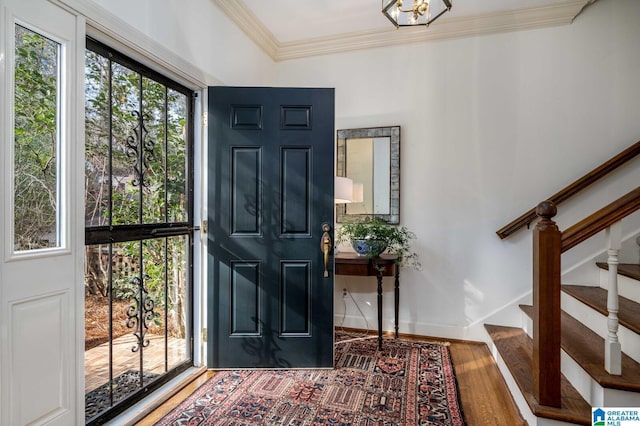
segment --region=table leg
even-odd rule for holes
[[[383,305],[382,290],[382,284],[383,278],[381,270],[377,275],[377,289],[378,293],[377,297],[378,311],[378,344],[379,350],[382,350],[382,316],[383,308],[382,303]]]
[[[399,266],[395,264],[395,279],[394,300],[395,304],[394,308],[395,320],[395,338],[398,339],[399,321]]]

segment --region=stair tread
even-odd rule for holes
[[[624,353],[622,355],[622,375],[611,375],[604,369],[604,339],[564,311],[561,316],[561,348],[569,355],[595,380],[602,386],[606,388],[637,392],[640,392],[640,364]],[[533,306],[527,305],[520,305],[521,309],[531,318],[533,318]]]
[[[562,285],[562,291],[572,296],[604,315],[608,317],[607,302],[607,290],[600,287],[592,286],[568,285]],[[640,304],[619,295],[619,309],[618,316],[620,324],[640,335]]]
[[[591,407],[563,375],[561,377],[561,392],[562,398],[561,402],[562,408],[539,405],[533,395],[533,362],[532,358],[533,350],[533,342],[523,329],[519,328],[485,324],[486,329],[519,387],[532,412],[537,416],[561,421],[586,425],[591,425]]]
[[[622,263],[618,265],[618,274],[632,278],[640,281],[640,264],[630,264]],[[605,262],[597,262],[597,266],[603,269],[608,270],[608,264]]]

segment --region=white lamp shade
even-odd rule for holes
[[[335,176],[335,183],[334,196],[336,204],[341,203],[349,203],[352,201],[353,193],[353,182],[350,178]]]
[[[364,201],[363,187],[363,183],[354,183],[353,182],[352,203],[360,203]]]

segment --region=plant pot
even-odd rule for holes
[[[358,255],[363,256],[376,256],[380,254],[385,250],[387,246],[384,241],[376,240],[354,239],[356,240],[351,240],[351,244],[354,250]]]

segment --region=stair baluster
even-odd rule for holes
[[[621,345],[618,339],[618,313],[619,309],[618,294],[618,276],[619,254],[621,247],[621,222],[616,222],[608,228],[606,232],[608,243],[608,284],[607,303],[608,317],[607,322],[608,334],[605,343],[605,369],[609,374],[616,375],[621,375]]]

